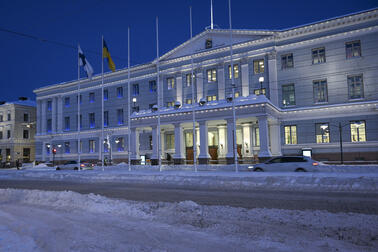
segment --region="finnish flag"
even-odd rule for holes
[[[84,69],[86,73],[90,80],[92,79],[93,72],[94,72],[92,67],[88,61],[87,62],[86,58],[81,49],[79,45],[78,47],[79,59],[79,65],[84,67]]]

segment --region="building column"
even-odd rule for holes
[[[197,92],[197,102],[201,101],[199,100],[203,98],[204,98],[204,93],[203,82],[204,82],[203,78],[203,74],[201,71],[199,74],[198,72],[196,76]]]
[[[267,116],[257,116],[259,128],[260,146],[260,150],[258,155],[259,159],[260,162],[265,160],[269,159],[272,155],[269,149],[269,140],[268,123]]]
[[[42,109],[42,105],[40,100],[37,100],[37,114],[36,118],[37,124],[36,123],[37,133],[38,135],[41,134],[41,130],[42,130],[41,126],[42,126],[41,124],[42,120],[41,115]]]
[[[280,123],[278,120],[270,123],[270,130],[271,150],[272,156],[280,156],[282,155],[281,148],[281,138]]]
[[[57,98],[55,97],[53,97],[52,100],[52,133],[55,134],[56,132],[57,121],[56,123],[57,116],[57,103],[56,105],[57,101],[56,103]]]
[[[227,144],[226,137],[226,125],[219,125],[218,128],[219,143],[218,147],[219,153],[219,158],[225,158],[226,156],[226,148]]]
[[[241,72],[242,90],[242,96],[246,97],[249,96],[249,70],[248,63],[246,64],[242,64],[241,67]]]
[[[130,161],[132,165],[136,165],[140,164],[139,147],[139,133],[136,127],[134,127],[129,130],[131,130],[130,137],[130,146],[129,157],[131,161]]]
[[[58,133],[62,133],[63,129],[63,100],[61,96],[57,97],[57,131]]]
[[[176,101],[179,101],[181,104],[182,106],[183,102],[183,89],[182,76],[180,76],[176,78]]]
[[[200,140],[200,153],[198,157],[199,163],[200,164],[208,164],[210,157],[208,150],[208,128],[207,121],[199,121]]]
[[[41,103],[42,103],[41,108],[42,108],[41,115],[41,132],[42,134],[46,134],[47,132],[47,119],[46,115],[47,111],[47,100],[42,100]]]
[[[224,65],[222,64],[220,68],[217,69],[218,73],[217,72],[218,82],[218,100],[224,100],[225,98],[225,78],[224,69]]]
[[[277,72],[277,68],[276,51],[274,51],[268,54],[268,72],[270,99],[271,101],[274,105],[279,106],[278,101],[278,91]]]
[[[252,157],[252,151],[251,132],[251,124],[249,123],[244,123],[246,124],[242,124],[243,138],[242,145],[243,143],[243,149],[242,147],[243,152],[243,156],[247,159],[251,159]]]
[[[234,127],[233,118],[230,118],[226,120],[227,122],[227,149],[226,160],[227,164],[233,164],[235,163],[234,150],[234,144],[235,146],[234,139]]]
[[[173,155],[174,163],[175,164],[184,164],[185,157],[184,150],[184,138],[183,129],[181,123],[175,123],[174,126],[175,127],[174,130],[175,148],[175,154]]]
[[[158,165],[159,161],[158,160],[158,139],[157,125],[153,125],[152,128],[152,150],[151,161],[151,165]]]

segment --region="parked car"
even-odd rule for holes
[[[63,164],[59,165],[57,165],[56,170],[78,170],[79,168],[78,162],[76,161],[68,161]],[[80,169],[93,169],[94,165],[89,163],[81,163],[80,165]]]
[[[305,156],[282,156],[280,157],[276,157],[269,160],[264,163],[260,163],[255,165],[248,166],[248,170],[258,172],[269,171],[279,171],[277,172],[283,171],[306,172],[311,172],[315,171],[317,166],[323,164],[310,158]]]

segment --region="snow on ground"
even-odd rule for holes
[[[325,211],[306,211],[267,209],[248,209],[219,206],[202,206],[190,201],[175,203],[146,203],[112,199],[92,194],[84,195],[69,191],[61,192],[52,192],[33,190],[0,189],[0,251],[166,251],[376,251],[378,244],[378,216],[349,213],[329,213]]]

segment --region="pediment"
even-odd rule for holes
[[[162,56],[161,59],[164,60],[172,59],[186,56],[214,49],[230,46],[230,34],[228,30],[213,29],[215,30],[207,30],[201,33],[170,51]],[[233,44],[237,44],[250,41],[261,39],[268,36],[271,36],[275,33],[272,31],[264,31],[242,30],[233,30]]]

